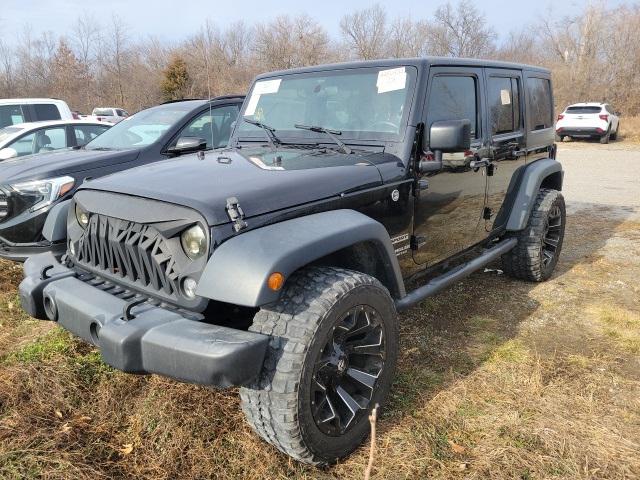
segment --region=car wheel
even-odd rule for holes
[[[601,144],[608,144],[609,142],[610,137],[611,133],[612,132],[608,131],[602,136],[601,136],[599,140]]]
[[[619,129],[619,124],[618,124],[616,129],[614,133],[613,131],[610,136],[610,139],[613,140],[617,140],[617,137]]]
[[[505,273],[519,279],[536,282],[545,281],[552,275],[561,252],[565,230],[566,216],[565,203],[562,194],[556,190],[546,189],[541,189],[537,196],[527,224],[526,228],[514,234],[518,241],[517,245],[510,251],[502,256],[502,265]]]
[[[272,336],[261,375],[254,383],[240,390],[242,408],[250,425],[263,439],[297,460],[314,465],[328,465],[349,454],[361,444],[370,431],[368,415],[376,404],[382,405],[391,387],[398,353],[398,330],[394,303],[386,288],[371,276],[341,268],[314,267],[300,270],[288,280],[280,301],[260,310],[255,316],[251,330]]]
[[[563,142],[564,138],[564,136],[556,134],[555,137],[555,141],[558,142]]]

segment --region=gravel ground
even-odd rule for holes
[[[613,143],[606,146],[589,142],[573,142],[560,144],[557,157],[562,163],[565,171],[564,194],[571,212],[583,208],[603,206],[613,207],[616,213],[629,220],[640,220],[640,144],[622,143]]]

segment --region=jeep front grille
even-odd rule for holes
[[[93,214],[86,229],[78,242],[75,258],[79,265],[87,267],[94,271],[105,273],[114,278],[126,279],[131,283],[144,290],[151,291],[164,298],[175,299],[179,292],[179,279],[175,261],[164,237],[154,227],[97,214]]]

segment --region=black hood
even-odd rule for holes
[[[244,148],[237,150],[208,152],[201,160],[195,155],[185,156],[121,172],[84,183],[81,189],[92,189],[138,196],[190,207],[201,213],[211,226],[229,222],[225,208],[227,198],[236,197],[247,218],[376,186],[383,183],[377,165],[390,162],[398,165],[398,158],[390,154],[365,152],[345,154],[330,150],[283,147],[276,151],[263,148]]]
[[[140,153],[139,149],[112,151],[103,151],[79,149],[77,150],[63,150],[32,156],[11,159],[0,162],[0,184],[7,184],[22,181],[36,180],[71,174],[135,160]]]

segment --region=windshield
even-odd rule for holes
[[[249,98],[244,104],[243,117],[265,124],[275,129],[278,138],[291,137],[299,139],[312,137],[327,142],[332,142],[326,135],[306,129],[299,129],[296,125],[319,127],[336,131],[342,140],[350,139],[371,140],[397,140],[404,132],[416,77],[416,68],[403,66],[394,68],[381,67],[338,70],[286,75],[276,78],[257,81],[254,85]],[[264,140],[264,131],[254,124],[240,122],[237,128],[238,137],[259,137]]]
[[[20,128],[12,127],[11,127],[7,127],[0,129],[0,143],[2,143],[15,134],[25,129]]]
[[[192,109],[193,105],[186,107],[175,104],[156,107],[144,110],[124,119],[87,144],[85,149],[123,149],[145,147],[155,142],[173,125],[182,118]]]

